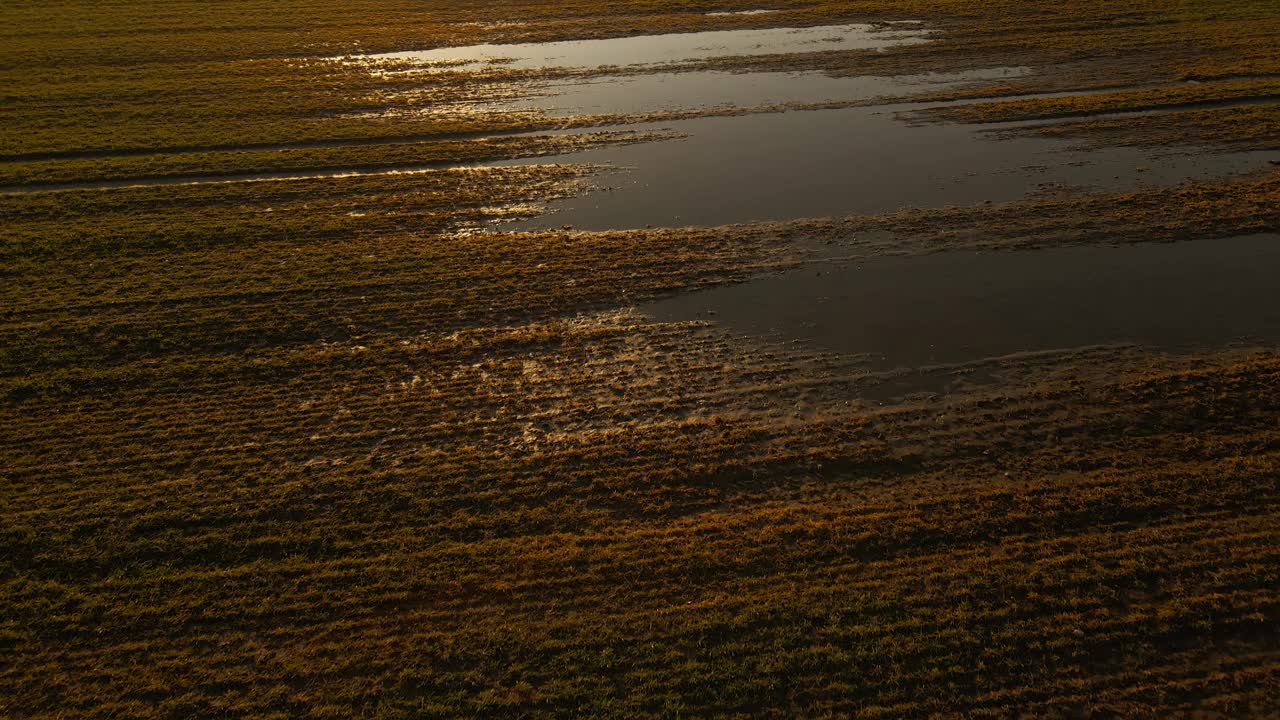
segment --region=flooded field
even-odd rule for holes
[[[581,114],[610,114],[641,115],[651,113],[714,109],[751,109],[793,105],[867,102],[882,96],[891,97],[945,89],[969,83],[1007,79],[1027,74],[1030,68],[995,68],[957,73],[937,73],[888,77],[864,76],[834,77],[818,73],[796,72],[751,72],[701,71],[647,73],[619,77],[576,79],[544,83],[529,88],[527,95],[511,101],[494,103],[492,108],[541,111],[554,116],[569,117]]]
[[[1032,68],[1004,67],[958,73],[886,77],[837,77],[815,72],[654,71],[622,76],[599,76],[533,85],[527,96],[494,107],[544,112],[554,116],[633,114],[702,109],[728,110],[718,116],[621,126],[629,132],[663,132],[667,139],[618,147],[604,147],[537,161],[602,168],[581,193],[550,203],[538,216],[503,225],[502,230],[611,230],[700,227],[884,213],[910,208],[1002,204],[1038,194],[1109,191],[1172,185],[1261,172],[1280,156],[1276,151],[1210,152],[1198,147],[1107,147],[1012,133],[1027,123],[975,125],[921,121],[930,105],[876,100],[1026,77]],[[710,320],[732,332],[784,340],[811,340],[824,349],[869,356],[881,369],[967,362],[1016,353],[1123,343],[1170,350],[1280,341],[1276,315],[1280,294],[1272,278],[1280,266],[1280,246],[1273,235],[1184,244],[933,255],[813,266],[792,274],[678,297],[640,308],[661,321]],[[507,61],[528,68],[601,67],[607,58],[638,67],[694,57],[818,51],[825,42],[872,48],[871,42],[926,42],[928,30],[893,31],[851,26],[797,30],[719,32],[539,45],[443,49],[410,55],[417,63]],[[497,166],[527,165],[515,158]]]
[[[646,35],[638,37],[528,44],[483,45],[385,54],[367,58],[376,61],[406,61],[423,68],[467,69],[492,65],[521,69],[571,69],[586,70],[613,67],[643,68],[719,58],[848,50],[878,50],[927,41],[927,33],[913,21],[886,25],[851,24],[798,28],[774,28]]]
[[[703,118],[631,128],[637,130],[664,130],[685,136],[681,140],[603,149],[550,159],[555,162],[603,165],[617,169],[596,179],[599,188],[549,205],[547,214],[512,227],[519,229],[569,227],[586,230],[719,225],[756,221],[878,213],[904,208],[1008,202],[1035,192],[1063,188],[1120,190],[1141,185],[1170,184],[1265,169],[1278,153],[1264,152],[1206,154],[1190,148],[1111,148],[1075,151],[1067,141],[1037,138],[999,139],[971,126],[907,123],[902,116],[914,106],[876,107]]]
[[[960,122],[997,98],[1009,104],[1071,102],[1116,92],[1111,85],[1075,91],[1016,92],[1061,69],[1046,66],[1010,65],[888,74],[777,68],[929,45],[939,30],[915,19],[870,23],[736,29],[534,43],[483,44],[340,57],[343,66],[375,78],[406,78],[389,97],[417,98],[444,73],[457,83],[476,83],[477,94],[445,103],[477,117],[531,117],[543,125],[534,131],[466,132],[449,139],[511,144],[500,160],[462,164],[450,159],[414,162],[414,138],[323,139],[265,147],[264,152],[283,153],[292,148],[341,152],[391,145],[409,153],[397,164],[166,175],[0,187],[11,195],[259,183],[287,188],[293,183],[342,179],[466,185],[476,171],[563,172],[577,179],[545,200],[493,204],[451,226],[465,235],[632,232],[699,229],[721,234],[795,221],[828,222],[950,208],[988,208],[994,213],[1027,201],[1137,192],[1257,178],[1280,161],[1277,151],[1206,146],[1190,134],[1185,144],[1106,143],[1053,135],[1055,113],[1014,121]],[[765,349],[779,343],[839,354],[878,371],[964,364],[1022,354],[1117,345],[1186,353],[1237,347],[1274,347],[1280,340],[1279,295],[1271,278],[1280,267],[1280,245],[1270,233],[1235,237],[1226,228],[1211,240],[1153,244],[1102,244],[1017,251],[922,251],[914,239],[880,229],[871,245],[831,237],[796,269],[779,274],[746,269],[729,284],[641,303],[634,310],[661,323],[704,322]],[[1176,105],[1088,112],[1136,123],[1178,114]],[[1272,95],[1236,94],[1189,104],[1232,109],[1275,106]],[[775,10],[708,12],[711,18],[758,17]],[[1170,84],[1176,94],[1203,85],[1196,79]],[[527,27],[504,21],[487,29]]]
[[[1196,242],[973,253],[949,252],[924,256],[817,260],[789,274],[676,297],[642,306],[640,311],[662,321],[712,320],[736,333],[785,342],[798,340],[821,349],[867,356],[870,366],[880,370],[971,362],[991,357],[1110,344],[1135,344],[1162,350],[1186,352],[1228,346],[1248,347],[1280,345],[1280,288],[1275,279],[1280,263],[1280,234]]]
[[[521,1],[302,0],[294,3],[48,0],[0,4],[0,120],[0,718],[567,718],[1276,718],[1280,712],[1280,282],[1280,3],[1259,0],[1036,3],[1028,0]]]

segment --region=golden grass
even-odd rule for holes
[[[1008,130],[1009,134],[1030,134],[1083,140],[1098,144],[1119,144],[1156,147],[1196,145],[1243,150],[1273,150],[1280,146],[1280,101],[1275,104],[1183,110],[1171,112],[1114,117],[1086,118]]]
[[[849,0],[816,4],[778,3],[776,15],[711,17],[703,13],[726,4],[635,0],[622,3],[527,3],[478,8],[472,3],[437,0],[427,5],[396,0],[361,0],[340,5],[323,0],[278,5],[240,0],[230,4],[132,2],[117,4],[61,0],[47,3],[25,2],[6,8],[6,29],[1,32],[0,78],[12,103],[0,113],[6,129],[0,154],[69,153],[98,150],[230,145],[312,139],[418,136],[528,126],[528,120],[434,118],[397,114],[360,118],[361,113],[386,110],[387,93],[398,88],[425,90],[438,102],[467,98],[468,87],[454,83],[423,88],[422,80],[371,75],[330,57],[346,54],[483,42],[529,41],[782,24],[813,25],[845,20],[928,18],[946,31],[937,42],[880,53],[826,53],[814,66],[834,72],[893,73],[1023,64],[1083,66],[1078,71],[1120,82],[1274,74],[1280,71],[1280,55],[1270,40],[1280,31],[1273,9],[1261,0],[1223,0],[1195,4],[1166,0],[1124,5],[1097,0],[1028,11],[1020,0],[976,4],[954,0]],[[792,57],[742,59],[743,66],[800,67]],[[507,25],[513,14],[539,21]]]
[[[1280,80],[1260,80],[1252,79],[1156,88],[1106,92],[1095,94],[1009,100],[939,107],[922,110],[921,114],[930,117],[970,123],[1002,122],[1090,116],[1102,113],[1131,112],[1266,100],[1280,104]]]
[[[426,714],[855,714],[866,718],[958,710],[996,716],[1009,712],[1156,714],[1204,705],[1230,715],[1268,708],[1275,679],[1276,446],[1275,356],[1189,369],[1155,367],[1086,382],[1088,359],[1074,361],[1080,377],[999,396],[871,413],[818,399],[845,397],[858,376],[819,359],[750,359],[738,344],[696,329],[603,318],[358,345],[343,343],[271,353],[250,364],[215,358],[88,376],[67,394],[21,402],[5,417],[24,450],[10,453],[7,532],[9,640],[22,660],[6,682],[13,703],[38,715],[70,708],[81,714]],[[817,417],[796,416],[791,404],[817,401]]]
[[[441,139],[429,137],[419,142],[340,143],[332,147],[292,147],[107,156],[100,159],[77,158],[6,163],[0,166],[0,187],[11,186],[14,191],[28,189],[19,186],[105,183],[128,180],[142,182],[188,178],[192,181],[211,181],[267,173],[342,173],[456,166],[516,158],[528,158],[574,152],[609,144],[649,141],[667,136],[657,133],[639,133],[632,131],[600,132],[560,136],[535,135],[495,136],[464,139]]]

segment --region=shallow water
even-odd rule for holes
[[[774,14],[780,11],[772,9],[755,9],[753,10],[731,11],[715,11],[704,13],[710,17],[741,16],[754,16]]]
[[[510,227],[534,229],[567,226],[587,230],[624,229],[658,226],[712,226],[747,222],[876,213],[908,207],[932,207],[1013,201],[1042,186],[1065,185],[1117,190],[1140,184],[1166,184],[1264,168],[1276,152],[1222,154],[1153,152],[1139,148],[1074,149],[1068,141],[1032,137],[998,139],[971,126],[951,124],[905,124],[896,112],[918,106],[877,107],[728,116],[631,126],[635,130],[667,129],[688,135],[683,140],[605,148],[544,159],[538,162],[603,164],[621,169],[595,179],[601,189],[550,204],[548,214]],[[497,165],[524,164],[528,161],[506,161]]]
[[[427,67],[434,65],[464,68],[500,64],[504,67],[527,69],[586,69],[615,66],[645,66],[737,56],[753,56],[784,53],[805,53],[838,50],[877,50],[927,41],[928,31],[916,25],[903,24],[885,28],[863,23],[801,28],[776,28],[680,33],[604,39],[544,43],[485,45],[402,52],[365,56],[373,60],[408,60]]]
[[[729,331],[861,355],[877,370],[965,363],[1005,355],[1124,343],[1171,349],[1280,342],[1280,235],[1267,235],[1181,243],[875,258],[859,262],[826,260],[791,273],[669,298],[639,308],[657,320],[713,319]],[[504,226],[509,229],[573,228],[599,230],[670,226],[700,226],[878,213],[906,208],[1008,202],[1042,189],[1120,190],[1145,185],[1167,185],[1263,169],[1276,153],[1211,153],[1175,148],[1081,148],[1068,141],[1030,136],[1000,137],[991,132],[1020,124],[971,125],[904,122],[903,114],[924,106],[906,104],[785,112],[757,112],[628,126],[632,131],[674,131],[684,139],[595,149],[551,158],[500,162],[493,165],[583,163],[615,168],[596,177],[596,190],[550,204],[548,214]],[[728,56],[875,48],[929,41],[924,26],[900,24],[886,30],[864,25],[683,34],[535,45],[479,46],[390,56],[466,68],[496,63],[523,68],[587,68],[638,65],[646,74],[542,82],[501,108],[539,111],[552,115],[639,113],[707,108],[765,108],[790,104],[853,103],[1029,74],[1030,68],[1000,68],[944,75],[836,78],[817,73],[669,72],[663,64]]]
[[[845,266],[823,263],[778,276],[682,295],[641,306],[640,311],[660,321],[714,320],[731,332],[780,340],[803,340],[815,348],[869,355],[872,367],[886,369],[960,363],[1011,354],[1131,342],[1168,350],[1280,342],[1280,235],[1271,234],[1193,242],[1060,248],[1046,250],[940,253],[926,256],[874,258]]]
[[[1080,149],[1068,141],[1034,137],[998,138],[986,130],[1017,126],[905,122],[899,115],[922,108],[922,104],[866,107],[867,101],[1031,74],[1032,68],[992,68],[959,73],[888,77],[831,77],[821,73],[663,72],[662,65],[689,59],[844,48],[878,48],[929,41],[926,26],[907,20],[884,26],[857,24],[818,27],[736,30],[532,44],[470,46],[381,56],[466,67],[497,61],[524,68],[588,68],[610,65],[641,66],[647,73],[538,82],[515,92],[520,97],[488,104],[486,110],[532,110],[550,115],[625,114],[706,109],[729,114],[741,109],[775,110],[628,126],[640,132],[663,130],[686,136],[682,140],[602,148],[549,158],[499,162],[494,165],[577,163],[616,168],[597,177],[594,190],[550,204],[547,214],[509,226],[514,230],[569,226],[590,231],[665,226],[698,226],[883,212],[906,208],[1012,201],[1044,187],[1067,186],[1106,190],[1217,177],[1266,167],[1274,153],[1215,154],[1132,148]],[[846,104],[846,108],[782,112],[784,105]]]
[[[631,114],[728,106],[744,108],[800,103],[851,102],[886,96],[899,96],[940,90],[966,83],[1003,80],[1028,74],[1031,68],[1007,68],[1003,67],[959,73],[937,73],[891,77],[835,77],[813,72],[738,72],[704,71],[596,78],[545,83],[531,87],[530,94],[514,101],[492,104],[494,108],[536,110],[555,116],[586,114]]]

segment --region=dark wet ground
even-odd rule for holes
[[[677,296],[640,307],[642,312],[661,321],[714,320],[730,332],[780,341],[800,340],[817,349],[868,355],[871,368],[882,369],[963,363],[990,357],[1107,344],[1134,343],[1165,350],[1189,350],[1232,345],[1268,345],[1280,342],[1280,235],[1273,234],[1211,240],[1015,251],[949,252],[923,256],[874,258],[859,262],[823,262],[783,275]]]

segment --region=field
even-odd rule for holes
[[[421,73],[399,61],[359,62],[346,55],[465,45],[920,19],[937,29],[930,42],[892,48],[691,60],[686,70],[813,72],[846,78],[1030,66],[1034,73],[896,98],[914,124],[965,124],[1002,138],[1061,138],[1084,147],[1152,149],[1183,143],[1205,153],[1280,151],[1280,6],[1270,0],[1112,1],[810,0],[467,3],[460,0],[13,1],[0,8],[0,659],[0,716],[17,718],[362,717],[1277,717],[1280,701],[1280,344],[1252,341],[1175,353],[1127,343],[1033,352],[917,372],[877,372],[859,357],[731,332],[713,319],[662,322],[636,309],[646,301],[808,268],[826,246],[863,259],[967,251],[1032,253],[1065,246],[1189,242],[1280,232],[1280,169],[1111,189],[1043,188],[1015,200],[703,227],[498,229],[599,182],[598,168],[579,163],[494,163],[650,142],[676,133],[635,131],[636,121],[777,112],[778,106],[555,116],[486,110],[479,102],[566,74],[502,66]],[[793,103],[789,115],[860,103]],[[709,15],[767,7],[773,14]]]

